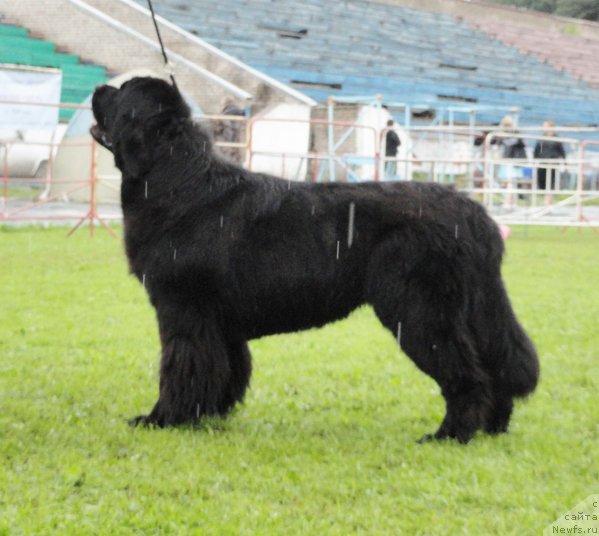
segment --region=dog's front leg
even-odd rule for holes
[[[166,304],[158,302],[156,306],[162,347],[159,398],[150,414],[137,417],[130,422],[134,426],[139,424],[163,427],[198,421],[202,416],[222,413],[222,400],[225,395],[231,374],[228,346],[212,311],[208,310],[201,311],[189,304],[175,303]]]

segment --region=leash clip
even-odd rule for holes
[[[169,76],[170,78],[174,78],[175,70],[174,65],[169,61],[167,61],[164,65],[164,70],[165,74]]]

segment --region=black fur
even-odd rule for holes
[[[251,362],[247,341],[261,336],[305,329],[343,318],[361,304],[370,304],[385,327],[400,340],[401,347],[419,368],[438,382],[446,401],[446,416],[436,433],[423,439],[452,437],[466,443],[479,428],[493,434],[507,431],[514,398],[525,396],[535,388],[539,372],[536,351],[514,315],[500,275],[503,244],[497,228],[480,205],[448,187],[413,182],[347,184],[337,183],[315,184],[291,182],[263,174],[252,173],[216,155],[207,132],[192,123],[189,110],[174,87],[159,79],[137,78],[117,89],[99,86],[92,100],[97,123],[91,134],[112,151],[123,176],[122,189],[126,251],[132,272],[143,282],[157,314],[162,346],[159,399],[150,413],[132,422],[164,426],[193,422],[205,415],[224,415],[243,397],[250,380]]]

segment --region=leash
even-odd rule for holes
[[[165,65],[165,69],[171,80],[174,87],[178,89],[174,76],[174,71],[172,65],[169,61],[166,52],[157,22],[152,2],[152,0],[148,0],[148,3],[152,18],[155,29],[160,46]]]

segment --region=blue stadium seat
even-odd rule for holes
[[[296,0],[222,0],[198,4],[192,0],[154,0],[156,11],[168,19],[245,62],[321,101],[329,95],[383,94],[388,102],[415,102],[424,96],[439,107],[468,99],[477,103],[521,107],[520,124],[535,124],[548,116],[570,124],[598,124],[599,90],[530,56],[526,55],[447,15],[365,0],[346,2],[323,2],[319,0],[305,0],[298,4]],[[136,0],[144,6],[146,0]]]

